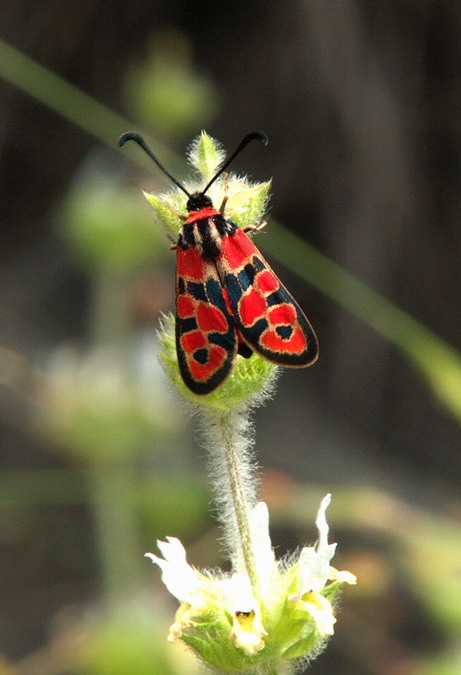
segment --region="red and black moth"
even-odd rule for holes
[[[307,367],[318,359],[318,342],[312,326],[294,298],[283,285],[246,232],[259,229],[255,226],[244,230],[224,215],[227,196],[219,209],[215,209],[207,192],[210,187],[248,143],[255,139],[267,145],[267,137],[261,132],[254,131],[246,135],[235,151],[220,167],[202,191],[191,193],[165,168],[140,135],[135,132],[126,132],[119,140],[120,147],[130,139],[139,144],[160,168],[187,196],[187,216],[179,216],[184,220],[175,249],[177,258],[176,301],[176,347],[181,375],[188,388],[197,395],[209,394],[222,385],[232,371],[237,355],[249,358],[254,351],[276,364],[289,367]]]

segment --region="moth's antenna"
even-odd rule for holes
[[[189,198],[191,195],[185,188],[163,165],[139,133],[130,131],[123,134],[118,140],[118,144],[121,148],[127,141],[132,140],[136,142],[149,156],[157,165],[165,175],[167,175]]]
[[[219,168],[217,172],[202,191],[202,194],[205,194],[210,187],[215,181],[225,170],[231,163],[235,158],[252,140],[257,140],[265,146],[268,142],[268,138],[263,132],[257,131],[252,131],[244,137],[240,144],[232,154],[224,162]]]

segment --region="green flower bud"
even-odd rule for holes
[[[159,355],[167,375],[185,399],[203,406],[222,410],[226,410],[246,404],[260,404],[272,393],[279,368],[254,352],[250,358],[237,357],[235,366],[230,377],[217,389],[206,396],[199,396],[193,393],[184,383],[179,370],[176,348],[175,335],[175,321],[173,315],[164,315],[158,337],[161,345]]]

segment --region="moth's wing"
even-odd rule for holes
[[[238,347],[238,342],[234,323],[215,264],[211,261],[205,260],[195,246],[184,248],[179,244],[177,248],[176,319],[176,345],[180,372],[185,383],[192,392],[201,395],[208,394],[222,384],[229,375],[234,365]]]
[[[318,341],[310,322],[296,301],[278,278],[253,242],[243,230],[237,227],[223,238],[222,252],[216,262],[222,285],[226,290],[234,319],[244,340],[252,349],[271,361],[282,366],[301,367],[309,366],[318,359]]]

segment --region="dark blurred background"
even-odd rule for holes
[[[173,309],[174,257],[164,236],[153,232],[151,215],[139,189],[163,190],[166,183],[154,166],[143,169],[130,161],[139,155],[115,147],[118,135],[132,127],[143,131],[177,176],[186,176],[185,148],[203,127],[231,152],[246,132],[263,128],[271,141],[266,149],[251,146],[233,167],[261,181],[274,178],[269,219],[280,222],[327,257],[294,273],[288,250],[270,251],[271,225],[257,242],[308,313],[320,337],[321,359],[311,370],[283,372],[274,400],[256,414],[256,453],[263,470],[262,491],[272,511],[272,535],[278,554],[315,540],[314,517],[321,495],[334,492],[330,516],[333,540],[338,542],[337,567],[357,573],[359,585],[345,591],[336,633],[327,650],[308,670],[314,675],[454,675],[461,672],[461,517],[459,430],[461,420],[460,333],[460,124],[461,4],[453,0],[393,2],[366,0],[230,3],[137,0],[123,4],[84,0],[78,3],[3,1],[0,35],[1,263],[0,418],[1,427],[0,526],[0,674],[197,674],[204,670],[179,647],[164,641],[175,609],[142,554],[167,534],[181,537],[197,565],[213,567],[222,563],[204,470],[205,458],[193,425],[163,380],[155,356],[155,330],[160,312]],[[380,294],[367,304],[340,273],[332,285],[328,259]]]

